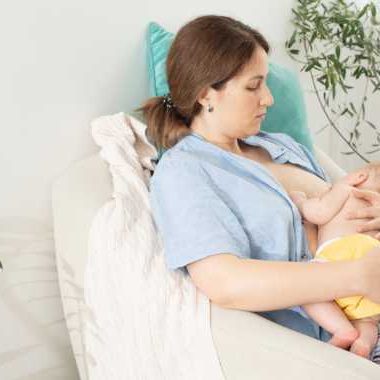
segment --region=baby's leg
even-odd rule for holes
[[[358,355],[363,357],[368,358],[373,350],[378,340],[378,321],[374,318],[362,318],[364,319],[353,320],[351,321],[358,331],[359,335],[357,339],[353,342],[350,351]]]
[[[328,343],[344,349],[348,349],[358,337],[359,333],[340,308],[334,301],[329,302],[325,302],[303,305],[301,306],[307,314],[322,327],[332,334],[332,337]]]

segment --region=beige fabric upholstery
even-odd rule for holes
[[[380,368],[368,361],[273,323],[251,312],[224,309],[212,304],[211,309],[211,327],[214,340],[226,380],[258,379],[262,380],[277,379],[289,380],[316,379],[380,379]],[[88,232],[93,218],[98,210],[110,196],[112,189],[107,167],[100,157],[96,154],[77,163],[67,170],[53,185],[53,195],[52,200],[54,223],[54,233],[60,285],[65,314],[70,315],[75,314],[80,316],[82,308],[83,278],[86,261]],[[85,362],[86,356],[81,355],[84,349],[80,331],[74,330],[71,334],[71,340],[82,380],[87,380]],[[316,154],[322,165],[332,179],[340,177],[344,172],[329,159],[324,153],[317,149]],[[68,280],[75,283],[76,287],[70,286]]]
[[[341,168],[333,161],[331,159],[324,151],[315,146],[314,148],[315,150],[315,156],[320,164],[324,169],[326,173],[332,181],[333,182],[342,176],[345,175],[345,171]]]

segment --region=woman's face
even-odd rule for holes
[[[224,137],[233,139],[238,138],[244,138],[258,133],[260,129],[260,125],[264,118],[268,108],[273,104],[273,98],[266,84],[266,80],[268,73],[268,59],[267,54],[263,48],[259,47],[256,51],[251,59],[244,67],[240,73],[228,81],[223,89],[218,91],[214,90],[209,93],[210,97],[210,104],[214,107],[214,111],[209,115],[210,121],[212,117],[213,134],[220,134]]]

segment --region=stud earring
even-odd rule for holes
[[[212,112],[214,109],[209,103],[208,106],[208,112]]]

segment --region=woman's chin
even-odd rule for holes
[[[261,128],[261,120],[259,120],[255,119],[255,121],[247,126],[245,136],[242,138],[246,138],[250,136],[255,135],[259,133]]]
[[[256,133],[260,132],[261,126],[261,120],[256,120],[256,121],[252,127],[251,130],[255,133]]]

